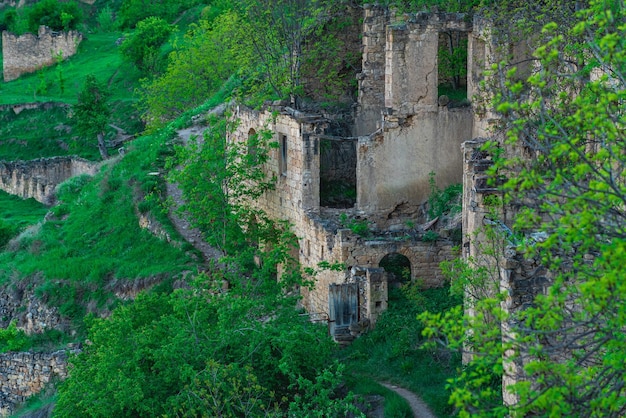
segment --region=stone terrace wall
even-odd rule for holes
[[[54,157],[52,158],[44,158],[28,161],[20,161],[0,162],[0,190],[25,198],[33,198],[44,204],[51,204],[54,200],[54,193],[58,185],[71,177],[84,174],[95,175],[99,164],[75,157]]]
[[[28,334],[37,333],[41,333],[48,329],[68,330],[69,326],[69,319],[62,317],[57,308],[48,306],[35,296],[34,291],[11,286],[5,286],[0,289],[0,328],[5,328],[9,325],[11,321],[15,320],[18,328],[23,330]],[[18,286],[23,284],[20,282]]]
[[[52,353],[12,352],[0,354],[0,416],[9,416],[14,409],[29,397],[41,391],[48,382],[54,378],[64,379],[67,375],[67,352],[62,350]]]
[[[4,80],[8,82],[19,78],[22,74],[33,72],[43,67],[55,64],[59,53],[65,59],[75,54],[83,35],[76,31],[62,32],[55,32],[44,26],[40,26],[38,35],[28,34],[17,36],[4,30],[2,34],[3,72]]]

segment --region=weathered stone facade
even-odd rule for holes
[[[54,378],[63,379],[67,374],[67,359],[68,353],[64,350],[51,353],[13,352],[0,354],[0,416],[8,416],[22,403],[29,397],[41,391]]]
[[[37,36],[29,33],[19,36],[3,31],[2,36],[3,72],[5,83],[19,78],[21,74],[34,72],[43,67],[55,64],[59,55],[65,59],[75,54],[82,39],[82,34],[76,31],[62,32],[55,32],[44,26],[40,26]]]
[[[70,177],[86,174],[94,175],[99,167],[99,163],[94,163],[84,159],[75,157],[52,157],[26,161],[9,161],[0,162],[0,190],[25,198],[33,198],[44,204],[53,204],[56,187]]]
[[[370,215],[379,226],[394,227],[387,220],[392,219],[402,223],[402,216],[396,216],[395,212],[417,207],[425,201],[430,192],[428,180],[431,172],[436,173],[437,186],[443,187],[460,181],[462,176],[462,159],[458,150],[461,143],[473,137],[474,114],[470,105],[456,106],[440,103],[438,95],[438,50],[441,33],[447,31],[470,32],[472,28],[463,15],[419,13],[411,15],[395,16],[382,6],[365,6],[362,72],[359,76],[359,96],[354,131],[359,135],[357,176],[361,181],[357,182],[357,207]]]

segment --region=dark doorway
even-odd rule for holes
[[[412,274],[411,269],[411,263],[407,257],[398,253],[390,253],[381,259],[379,266],[385,269],[388,274],[389,285],[399,286],[401,284],[411,281]]]

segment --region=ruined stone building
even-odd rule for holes
[[[2,35],[3,75],[5,83],[19,78],[22,74],[35,72],[41,68],[56,64],[59,59],[64,60],[75,54],[82,39],[82,34],[76,31],[62,32],[55,32],[45,26],[40,26],[37,35],[28,33],[18,36],[3,30]]]
[[[401,276],[420,281],[427,287],[441,286],[444,282],[439,263],[459,256],[451,239],[423,240],[423,230],[414,227],[424,221],[424,205],[430,193],[429,175],[434,172],[438,188],[461,182],[463,175],[462,143],[482,134],[486,127],[475,114],[468,100],[456,101],[440,93],[439,88],[443,81],[438,66],[440,52],[452,38],[468,43],[468,76],[460,81],[471,97],[482,74],[489,45],[463,14],[428,13],[394,16],[384,7],[365,5],[362,40],[362,70],[358,77],[358,104],[350,132],[336,132],[329,116],[308,114],[283,107],[258,111],[239,106],[235,115],[240,121],[235,136],[241,141],[263,128],[271,129],[280,147],[272,151],[270,169],[278,180],[276,190],[267,193],[257,204],[275,217],[290,221],[299,241],[298,258],[302,266],[316,268],[321,261],[343,263],[345,271],[320,271],[316,276],[314,290],[303,289],[303,303],[312,316],[329,322],[335,338],[373,322],[387,308],[388,288]]]

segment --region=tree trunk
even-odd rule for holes
[[[105,133],[101,132],[97,134],[97,136],[98,148],[102,159],[105,160],[109,158],[108,152],[107,149],[104,138],[104,134]]]

